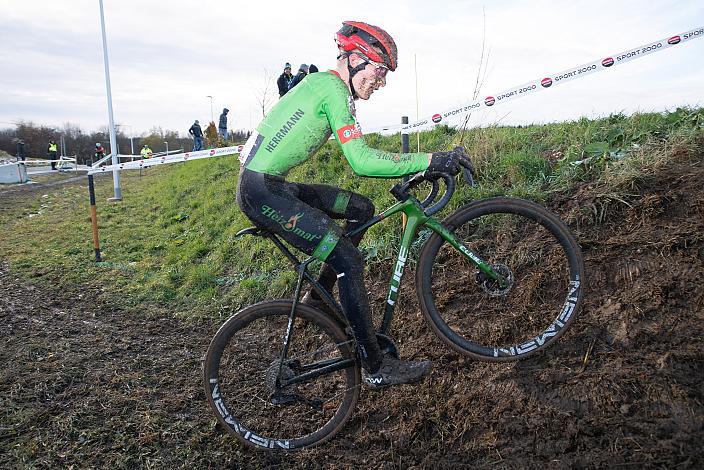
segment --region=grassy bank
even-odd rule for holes
[[[215,314],[221,309],[241,306],[255,300],[284,294],[290,287],[294,276],[270,245],[254,238],[234,239],[235,232],[250,224],[235,205],[235,185],[239,167],[236,158],[229,157],[151,168],[142,175],[129,171],[122,174],[123,203],[105,203],[113,190],[110,176],[97,178],[98,215],[104,263],[93,262],[86,183],[56,187],[25,198],[0,187],[0,198],[5,199],[0,216],[3,236],[0,240],[0,254],[20,276],[88,286],[122,305],[167,310],[187,314]],[[522,127],[492,127],[461,132],[442,126],[420,135],[420,151],[446,150],[462,143],[473,157],[479,173],[478,188],[462,187],[445,213],[473,198],[506,194],[549,203],[555,194],[566,195],[581,182],[604,184],[615,198],[626,197],[630,185],[661,163],[673,147],[690,145],[704,133],[704,109],[681,109],[671,113],[652,113]],[[316,157],[290,174],[290,180],[332,184],[365,194],[381,209],[391,204],[390,181],[354,177],[336,143],[327,143]],[[366,237],[363,247],[370,263],[380,263],[392,256],[399,232],[398,222],[376,225]],[[401,146],[399,137],[367,136],[369,145],[395,152]]]

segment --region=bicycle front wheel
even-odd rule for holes
[[[352,412],[359,395],[360,371],[353,341],[349,339],[337,322],[318,310],[299,303],[286,358],[282,361],[283,343],[293,302],[282,300],[258,303],[239,311],[220,328],[211,342],[204,362],[205,386],[207,397],[220,423],[239,440],[248,446],[271,450],[293,450],[311,446],[326,441],[342,428]],[[300,382],[282,386],[282,381],[288,381],[314,371],[321,373]],[[334,364],[347,364],[344,368],[326,372],[324,367],[335,369]]]
[[[503,286],[480,271],[464,254],[453,247],[437,234],[433,234],[422,249],[416,273],[416,285],[421,308],[434,331],[443,341],[460,353],[484,361],[512,361],[527,357],[550,346],[563,334],[576,317],[581,302],[584,279],[584,267],[580,248],[567,226],[555,215],[543,207],[528,201],[510,198],[494,198],[475,202],[459,209],[442,222],[454,236],[488,264],[508,282]]]

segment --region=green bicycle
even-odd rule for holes
[[[464,205],[441,222],[431,217],[448,203],[455,189],[455,179],[447,174],[422,172],[390,189],[398,202],[371,219],[361,230],[402,212],[408,216],[391,277],[382,323],[376,336],[385,353],[399,355],[388,334],[411,246],[416,236],[427,236],[418,258],[415,284],[422,312],[435,334],[454,350],[476,360],[499,362],[520,360],[547,348],[563,335],[576,316],[581,302],[584,268],[580,247],[568,228],[556,215],[531,201],[502,197],[479,200]],[[361,364],[352,333],[335,298],[318,284],[308,267],[315,259],[299,260],[275,234],[256,228],[245,229],[236,234],[267,237],[291,261],[299,275],[293,300],[263,301],[238,311],[222,325],[213,338],[204,359],[204,381],[206,394],[219,422],[240,441],[255,448],[273,450],[306,448],[329,440],[345,425],[357,402],[361,381]],[[299,302],[304,280],[314,288],[336,314],[331,315]],[[409,192],[427,180],[433,186],[422,202]],[[443,196],[435,204],[441,180],[446,184]]]

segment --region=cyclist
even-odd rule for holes
[[[298,249],[325,262],[319,276],[320,284],[330,292],[338,278],[340,303],[354,332],[363,366],[363,377],[366,384],[373,388],[415,381],[430,373],[431,361],[402,361],[381,353],[370,318],[367,291],[364,284],[364,259],[357,247],[364,233],[348,238],[342,235],[361,226],[374,215],[374,205],[367,197],[332,186],[289,182],[284,179],[287,173],[310,158],[334,135],[354,172],[360,176],[392,178],[427,170],[458,174],[464,154],[459,148],[451,152],[398,154],[372,149],[366,145],[355,115],[355,99],[368,100],[375,91],[386,85],[387,73],[397,68],[397,47],[391,36],[381,28],[361,22],[345,21],[335,37],[339,53],[336,68],[327,72],[310,74],[279,100],[248,140],[240,155],[242,166],[238,180],[237,201],[240,208],[255,224],[279,235]],[[311,290],[301,301],[329,312],[326,304]],[[346,219],[342,228],[333,219]]]
[[[95,145],[94,158],[96,162],[105,157],[105,150],[101,143],[97,142]]]

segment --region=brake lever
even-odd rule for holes
[[[476,183],[472,175],[472,171],[471,170],[467,168],[463,168],[463,175],[465,180],[470,187],[475,187]]]
[[[460,165],[463,167],[463,175],[466,182],[472,187],[476,187],[476,183],[473,176],[476,176],[476,171],[472,162],[468,156],[459,160]]]

